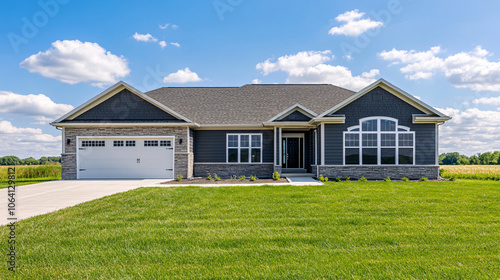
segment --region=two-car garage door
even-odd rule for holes
[[[120,179],[143,178],[154,178],[169,179],[174,177],[174,137],[97,137],[93,138],[83,137],[78,137],[77,164],[77,179]]]

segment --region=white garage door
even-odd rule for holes
[[[141,138],[137,137],[101,138],[94,138],[78,137],[77,165],[78,179],[108,179],[125,178],[129,179],[134,178],[154,178],[169,179],[174,177],[174,137],[161,137]]]

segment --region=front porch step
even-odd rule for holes
[[[280,174],[281,176],[282,177],[290,177],[288,178],[295,177],[315,177],[316,175],[312,173],[284,173]]]
[[[307,170],[303,168],[282,168],[282,172],[285,173],[307,173]]]

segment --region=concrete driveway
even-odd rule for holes
[[[139,179],[135,180],[60,180],[16,187],[16,216],[18,221],[26,218],[51,212],[95,199],[144,186],[156,185],[167,180],[157,179],[148,179],[146,180]],[[7,188],[0,190],[0,225],[4,225],[10,223],[7,219],[9,217],[8,213]]]

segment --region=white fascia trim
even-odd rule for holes
[[[142,126],[146,126],[167,127],[196,127],[200,126],[196,123],[49,123],[53,126],[58,127],[119,127]]]
[[[289,127],[304,128],[304,127],[308,128],[312,128],[316,127],[308,122],[269,122],[265,122],[264,121],[263,126],[268,127]]]
[[[174,116],[187,122],[191,123],[192,121],[181,115],[169,108],[155,100],[144,94],[142,92],[123,81],[120,81],[110,87],[96,96],[92,98],[78,107],[72,110],[56,120],[50,124],[56,124],[74,115],[78,116],[78,113],[94,102],[104,97],[120,87],[126,88],[138,96],[158,107],[168,113]],[[103,102],[109,98],[106,98],[101,101],[90,108],[89,109]]]
[[[340,116],[336,117],[321,117],[313,118],[309,123],[313,124],[314,123],[329,123],[340,124],[344,124],[345,122],[346,117],[344,116]]]
[[[441,117],[447,117],[440,112],[429,105],[420,100],[416,98],[412,95],[399,88],[382,78],[362,89],[352,96],[321,114],[317,117],[323,117],[336,111],[344,107],[362,96],[378,86],[382,84],[388,87],[414,102],[427,110],[431,113],[435,114]]]
[[[428,116],[423,116],[413,115],[413,123],[443,123],[451,119],[451,117],[445,116],[436,117]]]
[[[293,111],[297,110],[312,118],[317,116],[317,114],[316,113],[297,103],[298,104],[293,105],[290,107],[281,112],[266,122],[272,122],[276,120],[281,119],[287,116],[293,112]]]

